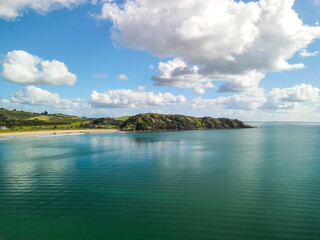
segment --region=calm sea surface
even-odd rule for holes
[[[78,135],[29,137],[0,140],[0,240],[85,240],[149,240],[256,239],[320,239],[320,124],[254,124],[257,129],[191,131],[131,134],[117,133],[95,133]]]

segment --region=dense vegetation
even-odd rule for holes
[[[46,111],[40,114],[38,113],[25,112],[25,111],[8,110],[1,108],[0,111],[0,126],[4,126],[8,129],[1,131],[21,131],[40,130],[61,129],[59,130],[74,129],[98,129],[119,128],[119,125],[123,123],[123,120],[121,120],[110,118],[91,118],[71,116],[63,114],[49,114]]]
[[[147,114],[140,114],[132,117],[110,118],[91,118],[71,116],[63,114],[49,114],[46,111],[40,114],[22,111],[8,110],[2,108],[0,111],[0,126],[6,126],[7,129],[1,131],[21,131],[44,130],[49,130],[54,129],[58,130],[77,129],[106,129],[115,128],[124,131],[155,131],[178,130],[211,129],[249,128],[249,126],[238,120],[234,120],[225,118],[217,118],[205,117],[201,118],[179,115],[171,115],[155,114],[151,113]]]
[[[131,131],[147,131],[184,130],[207,129],[221,129],[244,128],[251,128],[251,127],[236,119],[235,120],[226,118],[218,118],[204,117],[200,118],[181,115],[174,115],[152,114],[138,114],[140,115],[133,116],[128,119],[122,124],[120,126],[120,130]]]

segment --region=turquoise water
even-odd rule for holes
[[[117,133],[95,133],[78,135],[14,138],[0,141],[0,240],[98,240],[102,239],[145,240],[260,239],[320,239],[320,124],[256,124],[257,129],[191,131],[131,134]]]

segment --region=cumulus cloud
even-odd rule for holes
[[[171,104],[184,103],[187,99],[181,95],[175,96],[170,93],[160,93],[155,94],[154,92],[147,92],[144,87],[140,87],[136,90],[125,89],[111,90],[104,93],[98,93],[97,91],[93,91],[91,95],[91,100],[90,102],[92,106],[100,108],[146,108],[151,107],[162,106]]]
[[[13,20],[27,12],[31,10],[31,11],[35,11],[41,14],[45,14],[49,11],[64,8],[71,8],[78,5],[88,2],[90,1],[88,0],[1,0],[0,3],[0,18],[8,20]]]
[[[27,86],[22,90],[16,93],[10,95],[10,98],[11,102],[16,103],[32,105],[37,105],[48,106],[60,109],[81,108],[86,108],[90,106],[84,103],[83,104],[84,100],[77,98],[79,99],[63,99],[56,93],[52,93],[46,90],[32,86]]]
[[[15,50],[6,54],[2,62],[2,66],[3,70],[1,77],[5,80],[16,83],[32,85],[73,85],[77,80],[76,75],[69,72],[67,67],[64,63],[57,60],[47,61],[49,60],[44,60],[36,56],[21,50]]]
[[[194,70],[195,66],[200,66],[196,73],[185,75],[185,71],[181,71],[175,75],[176,79],[181,74],[181,78],[176,86],[185,87],[180,81],[187,83],[194,81],[195,74],[201,83],[205,77],[215,80],[216,74],[230,79],[223,78],[220,80],[229,80],[228,84],[223,87],[220,91],[252,91],[240,80],[248,78],[247,74],[252,78],[254,72],[257,79],[251,79],[254,89],[266,72],[300,69],[304,67],[303,63],[292,63],[287,62],[301,49],[306,49],[311,42],[320,37],[320,27],[304,25],[293,8],[294,0],[263,0],[245,3],[243,1],[227,0],[223,1],[219,0],[168,0],[158,1],[136,0],[129,0],[122,4],[118,4],[114,2],[106,2],[103,6],[102,11],[98,18],[103,19],[109,19],[113,22],[112,33],[113,40],[121,41],[126,47],[146,50],[157,56],[166,57],[178,57],[187,63],[189,71]],[[153,79],[157,85],[165,85],[174,82],[163,77],[161,71]]]
[[[236,75],[226,74],[228,75],[222,74],[218,74],[213,78],[216,80],[226,80],[227,82],[219,87],[218,91],[221,92],[244,92],[248,91],[249,92],[254,90],[257,89],[260,82],[265,76],[265,74],[255,71],[257,70],[252,70],[242,74]]]
[[[220,92],[241,92],[250,91],[257,88],[259,83],[265,76],[265,74],[252,70],[239,75],[213,73],[205,75],[199,73],[199,67],[195,66],[188,66],[182,59],[176,58],[165,63],[160,61],[158,68],[158,75],[151,78],[157,86],[174,86],[182,88],[194,88],[196,94],[201,94],[205,93],[205,89],[215,87],[212,83],[212,81],[228,81],[224,84],[217,90]]]
[[[0,107],[2,108],[6,108],[10,107],[10,101],[6,99],[3,99],[1,96],[0,99]]]
[[[250,90],[252,91],[242,93],[238,95],[235,95],[227,97],[221,97],[214,99],[203,99],[199,97],[191,101],[191,107],[194,109],[234,109],[251,110],[255,110],[259,108],[265,101],[264,89],[259,89]]]
[[[319,103],[320,99],[319,93],[320,89],[313,86],[309,84],[302,84],[291,87],[282,89],[278,88],[273,88],[270,92],[266,93],[264,89],[259,88],[246,92],[240,94],[227,97],[221,97],[214,99],[207,99],[197,98],[191,101],[191,107],[194,109],[231,109],[254,110],[262,109],[265,110],[272,110],[276,111],[281,110],[286,110],[298,108],[302,106],[310,106],[315,103]]]
[[[199,69],[197,66],[189,67],[182,59],[176,58],[171,61],[165,62],[160,62],[158,66],[158,76],[153,76],[152,79],[157,86],[175,86],[183,88],[195,88],[195,93],[202,94],[204,93],[206,88],[214,88],[214,85],[210,82],[213,80],[209,78],[198,73]]]
[[[183,56],[188,56],[196,58],[223,58],[231,52],[242,52],[245,45],[250,45],[251,41],[251,36],[257,34],[254,27],[254,22],[258,20],[259,16],[259,7],[255,4],[239,4],[232,1],[210,0],[201,1],[191,0],[182,1],[178,0],[150,1],[142,0],[129,0],[122,6],[109,2],[104,4],[100,18],[108,18],[112,20],[114,24],[113,35],[114,39],[121,38],[128,47],[139,48],[150,50],[154,54],[162,56],[174,55]],[[218,40],[204,47],[201,43],[207,40]],[[221,41],[221,30],[228,37]],[[235,30],[237,34],[230,31]],[[242,18],[236,16],[242,15]],[[220,32],[214,31],[219,29]],[[120,35],[117,30],[121,31]]]
[[[319,51],[312,52],[308,52],[306,49],[302,49],[300,52],[300,56],[305,57],[312,57],[316,56],[319,52]]]
[[[0,97],[0,108],[11,109],[17,109],[21,106],[20,105],[19,103],[14,103],[7,99],[5,99]]]
[[[320,101],[319,93],[320,89],[313,86],[309,84],[300,84],[302,85],[297,85],[293,87],[289,88],[279,89],[281,88],[275,88],[266,95],[266,101],[261,108],[266,109],[291,109],[302,103],[314,103]]]
[[[125,74],[121,74],[117,76],[117,80],[128,80],[128,78]]]

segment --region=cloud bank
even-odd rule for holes
[[[309,84],[302,84],[287,88],[281,89],[276,87],[266,94],[264,89],[258,88],[251,91],[227,97],[221,97],[214,99],[207,99],[197,98],[191,101],[191,105],[193,109],[237,109],[253,111],[258,109],[270,111],[284,111],[293,110],[303,106],[309,107],[313,104],[315,105],[319,105],[320,98],[319,93],[320,93],[320,89],[313,86]]]
[[[162,67],[166,64],[173,68],[175,60],[164,63],[160,63],[158,67],[159,75],[152,78],[156,85],[195,88],[197,93],[203,93],[204,89],[203,82],[210,82],[214,80],[229,81],[219,90],[223,92],[227,91],[236,92],[250,91],[257,86],[266,72],[272,72],[305,68],[303,63],[289,63],[288,61],[299,51],[307,48],[309,44],[320,37],[320,27],[305,25],[293,9],[294,0],[263,0],[245,3],[241,1],[229,0],[167,0],[159,1],[137,0],[129,0],[122,4],[118,4],[114,2],[106,2],[103,6],[101,13],[98,18],[111,20],[113,24],[111,32],[114,40],[119,41],[129,48],[146,50],[155,55],[162,57],[180,58],[180,64],[176,64],[176,69],[167,70],[165,75]],[[198,84],[203,87],[197,91]],[[306,52],[301,53],[307,56]]]
[[[93,107],[102,108],[147,108],[151,107],[162,106],[172,104],[184,103],[187,99],[181,95],[175,96],[170,93],[159,93],[155,94],[154,92],[147,92],[144,87],[140,87],[136,90],[126,89],[110,90],[104,93],[99,93],[96,91],[92,91],[91,98],[90,102]]]
[[[90,106],[89,105],[82,103],[85,101],[79,98],[70,100],[71,99],[63,99],[56,93],[52,93],[46,90],[32,86],[27,86],[22,90],[16,93],[10,95],[10,99],[12,103],[15,103],[31,105],[38,105],[52,107],[60,109],[88,108]]]
[[[15,50],[6,54],[2,62],[2,66],[3,70],[1,76],[4,80],[16,83],[24,84],[29,85],[74,85],[77,80],[76,75],[69,72],[67,67],[64,63],[57,60],[47,61],[49,60],[44,60],[36,56],[21,50]]]
[[[88,0],[0,0],[0,19],[13,20],[20,16],[29,11],[34,11],[41,14],[44,14],[50,11],[63,8],[71,8],[75,6],[89,2]]]
[[[210,82],[213,80],[209,78],[198,73],[199,69],[197,66],[189,67],[182,59],[176,58],[171,61],[165,62],[160,62],[158,68],[158,76],[153,76],[152,79],[157,86],[175,86],[183,88],[194,88],[196,93],[200,94],[204,93],[206,88],[214,88],[214,85]]]

